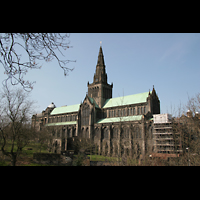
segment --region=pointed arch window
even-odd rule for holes
[[[125,138],[129,138],[129,128],[125,128],[124,132],[125,134]]]
[[[138,107],[138,116],[140,113],[140,107]]]
[[[133,108],[131,106],[130,111],[131,109],[130,115],[133,115]]]
[[[119,108],[118,113],[119,118],[121,115],[120,116],[121,112]]]
[[[85,104],[82,109],[81,118],[81,124],[84,125],[89,125],[89,108],[90,110],[89,105]]]
[[[113,138],[118,138],[118,129],[119,128],[115,127],[113,129]]]
[[[109,132],[107,131],[109,131],[107,127],[103,130],[103,135],[104,139],[108,139],[109,135]]]
[[[123,112],[123,116],[126,116],[126,111],[124,107]]]

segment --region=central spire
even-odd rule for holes
[[[102,46],[100,46],[98,57],[96,68],[96,72],[94,76],[94,81],[95,83],[100,82],[108,83],[107,82],[107,75],[105,71],[105,65],[103,53]]]
[[[100,46],[98,58],[97,65],[104,65],[105,68],[104,60],[103,51],[102,50],[102,46]]]
[[[103,53],[102,47],[100,44],[100,47],[98,57],[95,74],[94,75],[93,83],[89,84],[89,81],[88,84],[88,97],[93,98],[99,107],[102,108],[106,100],[112,98],[112,92],[113,84],[111,84],[111,85],[107,83],[107,75],[105,69],[105,65]]]

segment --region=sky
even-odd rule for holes
[[[170,113],[171,107],[175,107],[186,104],[188,100],[188,95],[191,97],[200,92],[199,84],[200,66],[200,33],[70,33],[70,46],[74,47],[62,52],[66,57],[59,57],[62,59],[76,60],[76,62],[70,62],[67,66],[75,69],[65,77],[63,71],[59,66],[56,60],[49,62],[41,61],[42,68],[37,70],[30,70],[25,77],[26,80],[37,81],[31,93],[31,97],[36,103],[35,113],[40,113],[53,101],[57,107],[65,105],[71,105],[81,103],[85,98],[87,90],[87,82],[92,83],[96,67],[100,44],[102,40],[102,46],[108,79],[109,84],[113,83],[113,97],[117,97],[146,92],[153,89],[153,85],[158,95],[160,102],[161,113]],[[4,79],[3,70],[0,68],[0,81]]]

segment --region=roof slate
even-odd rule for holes
[[[107,99],[103,107],[104,108],[114,107],[128,105],[133,104],[142,103],[146,102],[146,100],[148,96],[149,92],[144,92],[146,93],[142,93],[131,95],[126,96],[122,97],[119,97],[115,98]]]
[[[50,115],[54,115],[61,114],[65,113],[78,112],[80,105],[81,104],[77,104],[75,105],[65,106],[54,108]]]

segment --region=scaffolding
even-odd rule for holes
[[[153,140],[154,138],[154,153],[164,153],[169,154],[180,153],[182,152],[181,147],[179,134],[173,132],[172,123],[172,119],[171,115],[167,114],[155,114],[157,115],[153,115],[154,121]]]
[[[155,114],[154,116],[153,114],[154,123],[156,123],[157,125],[157,123],[161,124],[164,123],[168,123],[172,121],[172,115],[168,114]]]

